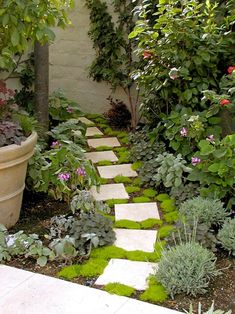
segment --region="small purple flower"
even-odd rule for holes
[[[61,143],[60,145],[59,141],[53,141],[51,145],[52,148],[61,147]]]
[[[66,110],[68,113],[72,113],[73,112],[73,108],[69,106],[66,108]]]
[[[201,159],[197,157],[192,157],[191,162],[193,166],[195,166],[201,162]]]
[[[68,173],[61,173],[58,175],[58,179],[60,179],[62,181],[68,181],[70,178],[70,174]]]
[[[186,137],[188,134],[188,129],[184,127],[180,130],[180,134],[182,137]]]
[[[213,134],[208,136],[207,136],[206,140],[210,142],[211,143],[215,143],[215,138]]]
[[[82,177],[86,176],[86,171],[82,168],[78,168],[77,167],[76,172],[78,176],[82,176]]]

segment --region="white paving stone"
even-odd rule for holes
[[[131,286],[138,290],[144,290],[148,287],[147,280],[150,274],[154,274],[158,264],[146,262],[132,261],[121,259],[111,259],[108,265],[105,269],[103,273],[97,280],[94,284],[101,285],[105,285],[109,283],[115,282]]]
[[[115,147],[122,146],[116,137],[108,137],[110,138],[105,138],[89,139],[87,141],[89,146],[95,148],[101,146]]]
[[[103,133],[96,127],[88,127],[86,131],[86,135],[87,137],[92,136],[99,135],[103,135]]]
[[[116,204],[115,207],[115,217],[116,221],[120,220],[125,219],[138,222],[151,218],[160,219],[159,213],[158,210],[157,203],[153,202],[154,203],[138,203],[120,204]]]
[[[85,157],[90,160],[94,163],[96,163],[102,160],[108,160],[112,162],[115,162],[119,160],[113,151],[102,151],[100,152],[91,152],[85,153]]]
[[[113,178],[117,176],[135,177],[138,175],[136,171],[132,170],[131,166],[133,166],[130,164],[123,164],[119,165],[115,165],[103,166],[98,166],[97,168],[99,173],[102,178],[106,178],[109,179]]]
[[[117,183],[119,184],[109,184],[101,185],[100,188],[99,193],[94,185],[91,189],[91,192],[95,199],[98,200],[120,199],[129,199],[129,196],[125,189],[124,185],[121,183]]]
[[[171,314],[178,313],[165,308],[132,299],[115,295],[111,295],[104,291],[84,286],[58,279],[10,267],[4,265],[0,265],[0,272],[1,292],[4,291],[4,295],[0,294],[0,313],[3,314],[76,314],[124,314],[128,313],[143,314]]]
[[[116,235],[116,239],[114,245],[129,251],[139,250],[147,252],[154,252],[154,246],[156,241],[157,231],[155,230],[145,230],[123,229],[114,229]]]
[[[94,122],[90,120],[85,117],[80,117],[79,120],[85,124],[88,125],[92,125],[93,124],[94,126]]]

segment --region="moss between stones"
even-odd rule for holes
[[[143,194],[144,196],[152,198],[156,196],[157,192],[155,190],[151,189],[145,189],[143,192]]]
[[[98,123],[97,126],[103,129],[107,128],[107,124],[103,123]]]
[[[150,218],[145,220],[141,222],[140,221],[141,229],[150,229],[155,227],[162,226],[163,223],[162,220],[153,218]]]
[[[92,119],[95,120],[96,124],[97,123],[105,124],[107,128],[108,122],[105,118],[101,116],[102,117],[97,117]]]
[[[171,211],[173,212],[165,213],[164,216],[164,220],[168,223],[172,223],[178,220],[179,216],[179,213],[176,211]]]
[[[117,147],[113,148],[114,151],[119,153],[122,152],[128,152],[128,149],[125,147]]]
[[[158,195],[157,195],[155,199],[158,201],[162,202],[162,201],[170,199],[169,195],[167,194],[160,194]]]
[[[112,215],[110,215],[101,211],[98,211],[98,213],[99,213],[105,217],[109,219],[113,222],[115,222],[115,217]]]
[[[158,231],[158,237],[161,239],[168,237],[174,229],[174,226],[170,225],[164,225],[166,226],[162,226]]]
[[[143,163],[140,161],[136,161],[138,162],[134,162],[131,167],[133,171],[134,169],[135,171],[142,167]]]
[[[104,117],[100,114],[92,113],[86,113],[85,116],[86,118],[91,119],[102,118]]]
[[[112,162],[109,160],[101,160],[96,164],[99,166],[103,166],[112,165]]]
[[[131,295],[135,293],[135,289],[132,287],[118,283],[110,283],[104,286],[104,290],[112,294],[117,294],[117,295],[130,297]]]
[[[151,199],[149,197],[141,196],[139,197],[134,197],[133,200],[134,203],[140,203],[151,202]]]
[[[113,246],[104,246],[106,247],[97,248],[93,249],[90,256],[92,258],[98,259],[97,258],[101,259],[108,260],[112,258],[118,258],[122,259],[126,258],[126,252],[124,249]]]
[[[115,176],[113,180],[114,180],[115,183],[131,183],[132,181],[132,179],[128,177],[119,175],[117,176]]]
[[[161,204],[161,208],[164,212],[168,213],[169,212],[175,211],[176,207],[175,205],[175,201],[172,199],[166,199],[168,200],[164,200]]]
[[[124,151],[126,152],[122,152],[118,153],[119,157],[118,163],[120,164],[122,163],[126,163],[130,162],[130,156],[128,151]]]
[[[102,138],[104,136],[100,134],[96,134],[89,137],[96,138]]]
[[[94,149],[97,151],[107,151],[112,150],[112,147],[108,146],[99,146]]]
[[[129,142],[129,141],[128,137],[123,137],[119,138],[119,141],[123,144],[128,144]]]
[[[124,204],[128,203],[128,199],[109,199],[111,200],[106,200],[106,204],[110,207],[112,207],[110,208],[114,207],[115,204]]]
[[[107,184],[109,181],[109,179],[103,178],[99,178],[100,185],[101,184]]]
[[[132,183],[133,183],[133,185],[141,187],[143,183],[142,182],[140,178],[138,177],[134,179]]]
[[[158,283],[157,284],[156,278],[152,277],[149,280],[149,286],[146,290],[145,292],[140,295],[140,300],[144,301],[148,301],[156,303],[162,302],[166,300],[168,296],[166,291],[162,285]]]
[[[120,220],[115,222],[114,227],[116,228],[133,229],[151,229],[158,226],[161,226],[163,222],[161,220],[152,218],[150,218],[143,221],[139,222],[138,222],[125,219]]]
[[[126,137],[128,137],[128,133],[123,131],[119,131],[121,132],[118,132],[117,137],[121,138]]]
[[[140,191],[140,187],[136,186],[126,186],[125,188],[127,193],[129,194],[139,192]]]

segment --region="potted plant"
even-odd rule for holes
[[[5,225],[8,228],[12,226],[17,222],[19,218],[25,181],[28,160],[33,154],[37,139],[37,133],[33,130],[34,120],[29,117],[25,112],[21,112],[18,107],[14,102],[14,92],[7,88],[5,81],[0,81],[0,223]]]

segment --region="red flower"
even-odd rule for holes
[[[223,106],[227,105],[231,103],[230,101],[226,99],[222,99],[220,102],[220,105]]]
[[[227,71],[230,76],[235,69],[235,66],[232,66],[228,67]]]
[[[2,106],[6,104],[6,101],[0,98],[0,106]]]
[[[146,50],[145,50],[143,54],[144,59],[150,59],[152,57],[152,53],[150,51]]]

